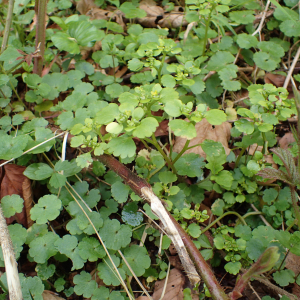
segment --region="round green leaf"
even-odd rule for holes
[[[131,229],[129,226],[125,225],[121,225],[118,220],[114,219],[113,220],[107,219],[104,223],[103,227],[99,230],[99,233],[108,249],[117,250],[118,250],[125,247],[130,243],[132,234]]]
[[[239,120],[234,123],[236,128],[241,132],[243,132],[247,134],[249,134],[253,133],[254,129],[254,124],[251,122],[245,119],[241,119]]]
[[[147,117],[141,121],[140,125],[137,126],[133,131],[133,136],[140,138],[143,138],[151,136],[159,125],[156,119],[152,117]]]
[[[177,176],[170,171],[163,171],[165,172],[160,172],[159,174],[159,178],[162,183],[167,184],[174,182],[177,180]]]
[[[181,101],[176,99],[172,101],[168,101],[165,105],[164,110],[169,116],[174,117],[179,117],[182,113],[181,108],[182,110],[183,105]]]
[[[36,221],[37,224],[42,224],[47,223],[48,220],[53,220],[60,214],[60,210],[62,205],[60,198],[59,200],[56,195],[46,195],[39,199],[38,204],[37,204],[32,208],[30,212],[31,218],[32,220]]]
[[[1,200],[1,204],[4,216],[7,218],[9,218],[17,213],[21,213],[23,208],[23,200],[19,195],[13,194],[14,195],[10,195],[4,196]]]
[[[227,119],[227,117],[224,111],[216,109],[211,109],[205,113],[205,117],[208,122],[213,125],[219,125],[226,121]]]
[[[280,30],[287,36],[292,37],[296,37],[300,35],[300,24],[299,20],[284,20],[280,25]]]
[[[128,61],[128,68],[132,71],[136,72],[142,69],[144,64],[138,59],[137,58],[133,58],[133,59]]]
[[[113,122],[109,123],[106,127],[106,131],[113,134],[117,134],[121,133],[123,129],[123,125],[120,124],[116,122]]]
[[[176,85],[176,81],[174,77],[173,76],[169,74],[166,74],[162,76],[161,81],[162,85],[166,87],[172,88]]]
[[[62,51],[66,51],[70,53],[71,54],[78,54],[80,51],[79,45],[77,44],[76,40],[73,39],[66,33],[60,31],[56,33],[51,37],[51,39],[52,41],[57,48]]]
[[[146,272],[144,271],[150,267],[150,265],[151,261],[149,256],[145,247],[140,247],[137,245],[130,245],[132,246],[126,248],[124,252],[124,256],[132,269],[136,276],[141,276]],[[133,275],[124,262],[123,267],[123,268],[128,275],[131,276]]]
[[[141,224],[143,220],[143,214],[140,212],[138,212],[138,207],[136,203],[135,202],[131,202],[127,204],[126,204],[123,209],[122,212],[122,220],[127,224],[133,226],[137,226]]]
[[[108,149],[110,153],[113,153],[113,155],[118,157],[119,156],[123,159],[127,157],[133,157],[135,154],[136,150],[136,146],[134,142],[131,137],[128,137],[124,135],[116,138],[113,138],[108,144]]]
[[[170,128],[174,133],[177,136],[181,136],[181,137],[189,139],[189,140],[197,136],[197,133],[194,125],[193,124],[183,120],[177,119],[175,120],[171,120],[169,123]]]
[[[249,49],[256,46],[258,42],[257,38],[255,36],[249,35],[245,33],[244,33],[237,35],[237,43],[240,47],[245,49]]]

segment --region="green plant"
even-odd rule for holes
[[[285,56],[293,53],[290,42],[299,35],[298,16],[293,1],[284,1],[285,6],[271,0],[276,7],[273,16],[268,17],[265,28],[252,26],[256,13],[265,9],[256,1],[221,0],[217,1],[185,1],[185,19],[192,25],[187,28],[144,28],[136,22],[147,14],[136,3],[109,1],[128,18],[127,27],[114,22],[115,12],[110,12],[108,20],[91,20],[89,16],[74,14],[71,1],[36,2],[39,9],[36,33],[24,31],[20,24],[30,25],[34,14],[31,3],[26,1],[12,10],[4,7],[0,29],[11,35],[3,37],[0,58],[0,133],[1,139],[0,158],[26,167],[24,175],[33,181],[39,193],[30,214],[34,224],[27,230],[19,224],[8,225],[17,258],[28,258],[35,265],[36,277],[20,276],[24,299],[41,298],[42,289],[52,289],[69,298],[72,294],[94,299],[134,299],[132,276],[144,277],[151,290],[156,280],[166,278],[168,271],[167,254],[171,240],[154,226],[146,223],[141,207],[151,219],[158,220],[144,200],[149,200],[143,191],[150,189],[163,201],[176,230],[181,236],[206,286],[200,286],[202,298],[211,296],[215,299],[238,299],[250,278],[258,278],[262,272],[269,271],[278,286],[284,287],[295,282],[299,285],[299,276],[284,268],[286,249],[299,256],[299,209],[296,196],[299,173],[290,151],[274,150],[274,162],[282,167],[278,170],[271,169],[266,156],[270,148],[276,145],[279,125],[298,112],[299,103],[289,99],[287,90],[270,84],[259,84],[264,73],[276,70]],[[206,155],[205,159],[194,153],[184,153],[200,145],[190,146],[190,141],[198,135],[194,125],[205,118],[214,128],[229,120],[235,121],[231,133],[231,144],[239,154],[226,150],[220,142],[211,140],[201,141],[201,146]],[[230,295],[225,294],[206,262],[209,258],[213,266],[224,266],[224,270],[236,276],[242,268],[247,268]],[[6,218],[22,211],[22,199],[16,195],[7,195],[1,201]],[[70,145],[78,152],[66,158],[67,131],[72,134]],[[178,154],[173,151],[174,142],[178,137],[186,140]],[[288,188],[278,181],[267,187],[258,175],[287,183]],[[44,34],[45,12],[56,12],[49,17],[55,25],[47,27]],[[249,97],[241,103],[236,97],[241,89],[249,91]],[[211,210],[199,211],[203,199],[211,204]],[[203,233],[211,229],[214,236],[212,245]],[[97,275],[110,288],[96,286]],[[125,77],[119,77],[118,72],[122,68],[129,70]],[[53,122],[65,131],[56,135]],[[1,277],[0,285],[7,292],[6,279]],[[154,254],[148,251],[149,245],[160,250]],[[87,272],[86,265],[96,270],[93,276]],[[279,31],[290,39],[277,38]],[[101,50],[94,51],[91,47],[98,46],[101,41]],[[296,157],[299,140],[292,151]],[[185,298],[190,299],[190,291],[185,289]],[[257,144],[256,149],[250,153],[249,146]],[[5,16],[11,23],[3,27]],[[77,271],[73,281],[68,274]],[[105,10],[107,3],[97,1]],[[135,167],[133,173],[123,166]],[[82,51],[92,51],[85,58]],[[64,142],[55,138],[65,135]],[[264,216],[265,226],[259,215]],[[215,215],[215,220],[206,224]]]

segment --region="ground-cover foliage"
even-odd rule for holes
[[[217,279],[232,299],[238,299],[244,290],[245,299],[254,299],[252,289],[264,300],[300,298],[300,269],[294,266],[300,265],[300,215],[297,192],[300,182],[299,146],[300,126],[297,122],[300,109],[299,93],[290,82],[300,81],[296,65],[299,55],[298,38],[300,34],[299,3],[295,0],[274,1],[236,0],[137,1],[125,2],[114,0],[79,1],[59,0],[40,1],[18,0],[10,11],[14,1],[2,1],[0,31],[4,32],[0,57],[0,114],[1,202],[19,265],[23,299],[42,299],[43,290],[50,290],[65,298],[118,299],[134,299],[143,293],[158,300],[154,283],[169,277],[171,264],[180,269],[180,262],[176,262],[171,243],[148,205],[115,173],[97,158],[104,154],[112,155],[146,181],[186,232],[211,266]],[[182,299],[209,299],[210,287],[200,282],[195,288],[182,284]],[[34,204],[25,192],[23,182],[16,182],[8,166],[22,168],[23,178],[31,181]],[[293,138],[285,148],[279,140],[287,130]],[[0,277],[3,300],[8,294],[5,274]],[[43,8],[48,16],[44,23]],[[5,188],[8,179],[12,188]],[[266,287],[256,292],[259,285]],[[13,23],[4,25],[9,18]]]

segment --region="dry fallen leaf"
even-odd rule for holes
[[[277,87],[282,87],[284,83],[286,76],[280,75],[278,74],[266,73],[264,79],[265,83],[270,83],[276,86]]]
[[[290,270],[292,270],[295,274],[299,274],[300,272],[300,256],[298,256],[290,252],[289,252],[286,258],[285,263],[286,263],[285,267]]]
[[[230,138],[230,134],[231,124],[227,122],[222,123],[221,125],[217,125],[213,127],[206,119],[202,120],[195,125],[197,136],[190,141],[189,146],[190,147],[201,143],[207,139],[215,141],[221,142],[224,148],[227,155],[231,152],[228,146],[228,142]],[[186,142],[186,139],[181,137],[177,137],[174,144],[173,151],[179,153],[183,148]],[[200,145],[186,151],[185,153],[194,153],[198,154],[203,157],[207,157],[205,153],[202,149]]]
[[[180,259],[178,255],[173,255],[175,256],[169,256],[168,258],[171,265],[172,266],[177,269],[179,270],[183,270],[183,267],[181,263]]]
[[[295,141],[294,137],[292,132],[290,132],[286,133],[281,139],[280,137],[279,143],[278,141],[280,147],[284,149],[287,149],[291,143],[294,143]]]
[[[91,20],[97,19],[101,19],[113,21],[114,21],[125,28],[125,24],[123,20],[124,13],[119,10],[116,10],[115,7],[111,6],[107,6],[107,10],[101,9],[95,4],[93,0],[80,0],[77,4],[76,8],[81,14],[90,16]]]
[[[275,85],[277,87],[283,87],[286,77],[287,76],[277,74],[267,73],[266,72],[264,79],[265,83],[269,83]],[[293,83],[289,82],[287,89],[290,92],[292,92],[292,84]]]
[[[156,2],[153,0],[142,0],[139,5],[139,8],[144,10],[147,14],[148,17],[153,17],[162,16],[164,15],[164,11],[162,7],[156,5]]]
[[[187,26],[188,24],[184,17],[184,13],[180,12],[173,12],[165,14],[164,18],[158,21],[158,25],[161,27],[174,28],[178,28],[182,26]]]
[[[47,290],[44,290],[42,294],[43,300],[64,300],[64,298],[59,297],[57,294]]]
[[[167,300],[182,300],[183,298],[183,286],[185,281],[185,277],[182,272],[175,268],[171,270],[169,276],[164,296],[162,299]],[[158,281],[155,284],[154,292],[153,295],[153,299],[155,300],[159,300],[162,294],[164,288],[165,282],[165,278],[164,280]]]
[[[300,256],[298,256],[290,252],[289,252],[286,258],[285,263],[286,263],[285,267],[290,270],[292,270],[297,276],[300,272]],[[295,282],[292,289],[292,293],[300,299],[300,288]]]
[[[294,283],[292,289],[292,294],[296,296],[296,298],[297,296],[299,300],[300,298],[300,286],[298,284]]]
[[[173,244],[172,242],[169,247],[170,256],[171,255],[176,255],[177,253],[177,251],[174,245]]]
[[[169,120],[164,120],[160,122],[158,127],[156,128],[155,135],[156,137],[160,136],[164,136],[168,135],[168,124]]]
[[[88,13],[89,10],[93,8],[97,8],[97,6],[94,2],[93,0],[80,0],[77,4],[76,8],[80,13],[84,15]]]
[[[161,19],[163,17],[159,16],[155,17],[151,16],[150,17],[146,17],[138,19],[138,23],[144,27],[151,28],[156,28],[158,23]]]
[[[24,201],[24,207],[22,213],[16,213],[16,215],[6,219],[7,224],[11,224],[15,220],[22,225],[27,228],[28,226],[32,225],[32,221],[30,218],[29,212],[32,206],[32,199],[31,182],[23,173],[26,167],[20,166],[13,164],[5,164],[0,170],[0,178],[1,182],[0,187],[0,199],[7,195],[11,195],[15,194],[20,196]]]

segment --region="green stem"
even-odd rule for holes
[[[115,84],[116,82],[116,75],[115,77],[116,73],[115,64],[114,59],[115,57],[113,53],[112,56],[112,60],[114,72],[113,70],[114,82]]]
[[[9,37],[10,29],[12,23],[13,9],[15,0],[9,0],[7,16],[6,17],[5,29],[4,30],[2,43],[1,48],[1,53],[6,49]]]
[[[295,186],[290,186],[291,192],[292,203],[294,210],[297,222],[296,220],[297,227],[298,225],[298,231],[300,228],[300,212],[299,207],[297,203],[296,190]]]
[[[172,136],[172,132],[173,131],[169,130],[169,139],[170,151],[169,156],[171,160],[172,158],[173,149]],[[171,117],[169,117],[169,124],[173,118]]]
[[[129,276],[126,276],[126,281],[128,289],[132,296],[134,296],[133,290],[132,290]]]
[[[158,143],[154,134],[153,132],[152,136],[152,140],[148,138],[145,138],[145,140],[149,143],[153,144],[163,157],[167,163],[169,168],[170,169],[171,169],[176,176],[177,174],[176,169],[174,167],[171,161],[164,151],[162,149]]]
[[[149,181],[152,176],[153,176],[158,172],[165,166],[163,164],[163,166],[157,169],[150,173],[147,179]]]
[[[33,73],[37,74],[40,76],[42,75],[43,63],[44,59],[45,45],[45,26],[46,18],[47,0],[36,0],[36,4],[35,8],[37,16],[36,35],[36,49],[40,50],[39,55],[40,53],[39,57],[35,57],[34,60],[34,64]]]
[[[208,38],[208,33],[209,25],[211,20],[211,16],[214,8],[214,6],[213,6],[206,21],[205,22],[205,30],[204,43],[203,47],[202,56],[204,56],[206,51],[206,46]]]
[[[158,70],[158,79],[160,85],[161,83],[161,72],[165,61],[166,55],[168,53],[164,52],[163,51],[163,56],[161,62],[161,64]]]
[[[0,93],[1,93],[3,98],[6,99],[7,99],[7,98],[2,90],[3,89],[0,89]]]
[[[213,226],[219,221],[226,216],[231,214],[235,215],[240,219],[243,224],[243,225],[247,225],[247,224],[242,216],[236,212],[232,211],[231,211],[224,213],[224,214],[215,220],[204,229],[201,231],[201,235],[202,234],[208,230]]]
[[[149,152],[151,150],[149,146],[144,139],[140,139],[141,141],[144,145]]]
[[[285,231],[287,231],[288,232],[293,226],[297,224],[297,220],[294,220],[294,221],[291,225],[287,227]]]
[[[262,215],[263,213],[259,211],[253,211],[255,212],[250,212],[245,214],[243,217],[244,219],[250,216],[255,215]]]
[[[264,132],[262,132],[263,141],[264,141],[262,152],[263,154],[267,154],[268,145],[268,141]]]
[[[237,158],[235,164],[235,169],[239,163],[240,160],[244,153],[245,153],[246,149],[247,148],[242,148],[242,149]]]
[[[173,166],[176,162],[188,148],[190,141],[191,140],[187,140],[183,148],[173,161]]]

